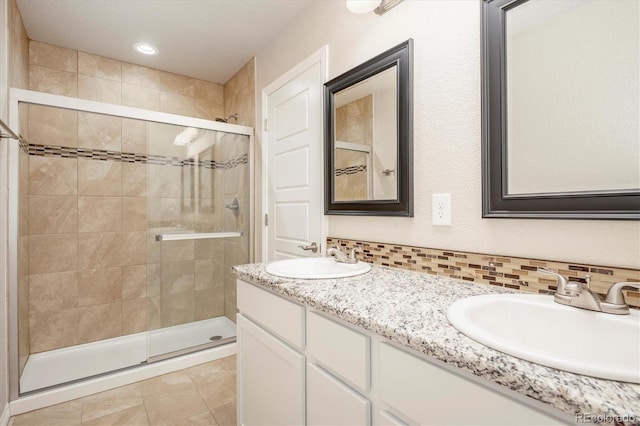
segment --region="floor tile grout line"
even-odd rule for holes
[[[79,425],[87,424],[87,422],[94,422],[98,419],[128,410],[141,405],[145,412],[147,424],[153,426],[147,405],[147,400],[142,391],[142,383],[147,380],[141,380],[134,383],[138,385],[138,392],[143,404],[138,404],[94,418],[84,421],[84,416],[85,406],[84,401],[95,396],[115,390],[116,388],[100,392],[63,403],[64,404],[76,401],[79,407],[74,411],[78,417]],[[205,367],[205,371],[210,373],[213,371],[219,373],[226,372],[226,369],[218,371],[214,368],[210,369],[206,368],[209,364],[215,364],[223,361],[215,360],[210,362],[197,365],[159,376],[160,377],[179,372],[183,372],[189,380],[191,387],[195,387],[198,396],[206,408],[206,412],[211,416],[216,425],[221,425],[212,408],[210,408],[198,384],[194,379],[194,377],[198,378],[202,375],[194,372],[198,369]],[[30,413],[24,413],[17,416],[11,417],[8,425],[14,425],[17,419],[22,416]],[[190,417],[204,414],[205,412],[199,413],[191,413],[192,415],[183,420],[188,420]],[[57,404],[50,407],[45,407],[39,410],[34,411],[46,410],[61,404]],[[202,385],[208,385],[215,386],[215,383],[209,383],[205,380]],[[236,395],[233,395],[233,404],[236,405]],[[106,398],[105,401],[112,401],[112,398]],[[126,385],[118,388],[126,387],[131,385]],[[231,405],[231,400],[230,402],[224,405]],[[165,394],[170,396],[170,393]],[[44,425],[44,423],[39,424]]]
[[[143,401],[143,406],[145,411],[145,415],[147,419],[147,424],[151,426],[152,425],[148,410],[146,404],[146,399],[145,399],[141,389],[141,393]]]
[[[212,410],[209,406],[198,385],[194,382],[193,377],[190,373],[189,370],[193,369],[194,367],[198,367],[201,365],[197,366],[196,366],[186,369],[190,380],[196,389],[197,392],[209,412],[216,423],[217,426],[221,425],[218,421],[218,420]],[[214,362],[217,361],[216,359]]]

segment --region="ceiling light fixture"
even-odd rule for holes
[[[404,0],[346,0],[347,7],[351,12],[356,13],[367,13],[373,11],[378,15],[382,15],[403,1]]]
[[[137,52],[147,55],[154,55],[158,54],[159,50],[154,46],[148,43],[139,42],[134,44],[133,47]]]

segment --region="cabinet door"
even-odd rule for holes
[[[307,364],[307,424],[312,425],[371,425],[370,402],[322,369],[312,364]]]
[[[305,357],[297,352],[244,316],[240,313],[237,317],[238,335],[238,420],[241,425],[302,425],[305,420],[304,404],[305,398]]]

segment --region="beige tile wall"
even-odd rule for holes
[[[358,258],[369,263],[445,276],[462,280],[515,289],[527,292],[549,294],[555,291],[557,283],[554,278],[536,272],[538,267],[548,267],[569,278],[573,281],[585,282],[585,275],[591,275],[591,289],[604,297],[608,289],[616,282],[640,282],[640,270],[628,269],[605,266],[520,258],[507,256],[461,252],[446,250],[407,246],[385,243],[368,242],[329,237],[326,239],[327,247],[339,246],[349,250],[355,247],[362,249]],[[640,292],[625,290],[626,302],[631,306],[640,307]]]
[[[25,213],[24,264],[32,279],[20,300],[29,300],[28,321],[22,320],[23,335],[30,335],[27,354],[222,315],[235,319],[235,280],[228,277],[231,265],[248,262],[248,242],[231,242],[226,249],[224,241],[155,242],[155,228],[175,228],[217,231],[230,226],[248,230],[247,216],[222,225],[222,203],[240,189],[217,191],[227,171],[246,186],[235,170],[211,170],[136,163],[103,158],[99,160],[50,153],[25,157],[27,207]],[[239,112],[238,124],[253,126],[255,113],[254,85],[255,63],[252,59],[225,86],[26,39],[24,35],[25,86],[32,90],[207,119],[212,119]],[[171,143],[165,143],[172,126],[158,124],[150,125],[140,121],[33,105],[28,110],[29,144],[82,149],[171,156],[182,156]],[[184,191],[190,192],[188,208],[182,198]],[[241,203],[248,207],[248,195],[245,190]],[[220,146],[217,158],[226,155]]]
[[[373,95],[369,95],[351,102],[341,107],[336,110],[336,140],[372,146],[373,136]]]
[[[370,170],[367,170],[367,153],[359,151],[343,149],[335,149],[334,157],[335,167],[334,196],[336,201],[355,200],[365,200],[369,199],[368,183]]]
[[[335,158],[335,167],[336,171],[335,182],[335,192],[334,196],[337,201],[352,200],[364,200],[369,199],[368,186],[369,175],[372,170],[365,170],[367,162],[366,153],[357,151],[342,149],[336,149]],[[373,140],[373,95],[368,95],[336,109],[336,140],[358,144],[372,146]]]
[[[9,30],[8,34],[9,44],[9,63],[8,76],[9,86],[24,89],[28,88],[29,49],[29,42],[20,11],[15,0],[7,0],[7,14]]]
[[[29,218],[27,184],[28,180],[28,157],[22,150],[19,155],[19,197],[18,202],[19,206],[18,275],[18,309],[19,325],[18,333],[19,369],[21,373],[30,351],[29,344],[29,326],[28,317],[29,313],[28,296],[28,255],[29,251],[28,236],[28,222]],[[7,5],[9,59],[8,80],[10,87],[23,88],[28,88],[28,39],[21,15],[15,0],[8,0]],[[26,120],[26,108],[21,108],[20,112],[21,118],[20,122],[23,126],[19,131],[24,137],[28,137],[28,130],[24,124]]]
[[[238,124],[255,127],[255,104],[256,100],[255,79],[255,59],[254,57],[224,85],[224,110],[225,116],[238,113]],[[234,321],[237,312],[236,297],[236,279],[231,270],[231,266],[249,261],[249,255],[248,238],[243,238],[239,240],[225,240],[225,272],[224,276],[225,294],[225,315]],[[249,216],[246,208],[249,204],[248,191],[240,198],[241,208],[240,215],[236,218],[231,211],[225,211],[225,225],[232,227],[231,229],[243,229],[247,237],[249,230]],[[228,186],[234,179],[226,179],[225,198],[229,202],[239,194],[238,188],[247,188],[249,183],[242,180],[248,179],[248,163],[238,167],[233,173],[240,177],[237,186]],[[246,143],[242,144],[237,141],[231,141],[227,148],[226,159],[239,154],[239,147],[248,145]]]
[[[21,373],[25,365],[27,358],[30,352],[29,339],[29,273],[28,269],[29,263],[29,217],[28,188],[28,155],[22,150],[20,150],[19,157],[19,185],[18,202],[19,206],[18,247],[18,317],[19,327],[18,331],[19,367]],[[21,132],[24,136],[27,133]]]
[[[235,318],[235,291],[225,287],[225,269],[230,270],[231,265],[248,261],[247,255],[241,259],[237,253],[248,253],[248,244],[232,243],[228,248],[223,240],[156,242],[154,236],[160,232],[243,230],[248,241],[246,212],[237,218],[222,206],[238,196],[245,209],[248,204],[247,163],[226,169],[127,162],[115,156],[101,159],[81,158],[75,146],[39,148],[32,145],[33,154],[28,159],[29,241],[29,262],[30,340],[32,353],[225,315]],[[124,151],[125,146],[149,152],[187,159],[186,148],[173,146],[173,139],[182,127],[76,112],[59,122],[56,131],[62,135],[77,133],[77,141],[72,138],[61,145],[76,145],[86,150]],[[222,142],[198,154],[201,161],[223,161],[241,156],[249,146],[236,135],[226,135]],[[51,117],[60,117],[60,113],[49,107],[31,106],[29,131],[37,134]]]
[[[223,315],[235,319],[235,279],[229,279],[230,266],[248,262],[248,237],[239,242],[207,241],[158,243],[153,238],[158,228],[209,230],[243,229],[248,236],[248,214],[222,225],[221,203],[237,192],[212,190],[224,180],[223,173],[233,174],[236,182],[248,180],[233,170],[215,170],[145,164],[105,159],[70,158],[64,154],[30,156],[24,168],[28,173],[28,227],[24,257],[31,279],[23,300],[29,300],[29,321],[20,321],[30,326],[31,353]],[[238,124],[253,125],[255,106],[254,59],[241,69],[225,86],[39,42],[31,41],[28,45],[28,88],[32,90],[208,119],[239,112]],[[28,109],[29,144],[181,157],[185,154],[171,143],[176,132],[166,125],[33,105]],[[215,159],[235,153],[218,148]],[[240,195],[242,206],[248,206],[248,191]],[[245,171],[249,165],[239,165]]]
[[[28,86],[31,90],[146,109],[213,120],[224,115],[224,89],[222,85],[206,81],[179,75],[74,50],[34,41],[28,43],[29,70],[28,75]]]
[[[32,353],[123,335],[123,310],[130,297],[142,295],[123,292],[123,251],[131,249],[130,232],[123,232],[122,221],[128,222],[128,210],[123,208],[121,163],[114,161],[98,161],[89,159],[30,155],[29,160],[29,266],[30,340]],[[83,117],[83,113],[63,111],[48,107],[30,106],[29,119],[30,142],[101,149],[107,147],[120,151],[121,123],[114,124],[110,117],[102,122],[95,117]],[[48,129],[55,129],[56,139],[46,138]],[[55,57],[62,64],[66,63],[63,59]],[[144,237],[146,228],[141,230]],[[145,264],[146,258],[139,263]]]
[[[256,100],[255,79],[255,58],[253,58],[247,63],[224,85],[224,112],[225,116],[237,113],[239,114],[237,124],[239,124],[251,127],[255,127],[255,104]],[[233,123],[232,119],[229,123]]]

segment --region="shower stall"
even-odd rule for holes
[[[28,91],[11,89],[11,127],[20,131],[22,138],[10,145],[10,327],[10,368],[13,397],[218,346],[235,341],[236,290],[231,266],[252,261],[252,150],[253,128]]]

